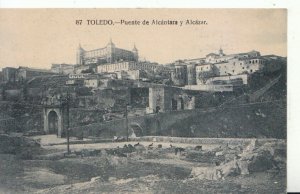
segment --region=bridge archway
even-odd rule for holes
[[[50,111],[48,115],[48,124],[49,134],[58,134],[58,116],[56,112],[54,111]]]
[[[63,128],[63,124],[62,109],[60,108],[44,108],[43,112],[44,118],[44,130],[46,134],[57,134],[58,138],[62,136]]]

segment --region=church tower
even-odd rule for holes
[[[219,56],[225,56],[225,54],[223,52],[222,48],[220,46],[219,52]]]
[[[83,60],[84,50],[81,46],[80,44],[79,44],[76,55],[76,64],[81,65],[83,65],[84,64]]]
[[[134,43],[134,47],[132,51],[134,55],[134,59],[137,63],[138,61],[138,57],[139,59],[138,52],[138,51],[135,44]]]
[[[107,62],[109,63],[113,63],[115,59],[114,60],[115,56],[114,58],[115,54],[115,44],[113,43],[111,37],[109,42],[110,43],[108,43],[106,48],[107,50]]]

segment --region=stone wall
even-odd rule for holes
[[[251,138],[194,138],[174,137],[153,136],[145,136],[143,137],[132,137],[131,136],[130,141],[145,141],[154,142],[152,141],[159,142],[165,142],[169,143],[171,142],[176,143],[197,144],[203,145],[204,144],[208,144],[227,145],[225,144],[232,145],[248,145],[254,141],[258,144],[263,144],[267,142],[272,143],[270,142],[275,142],[278,144],[283,144],[287,141],[283,140],[279,140],[274,138],[265,138],[261,139]]]
[[[281,107],[272,103],[261,103],[241,105],[234,107],[219,109],[214,108],[208,109],[203,109],[176,111],[154,114],[138,117],[131,117],[128,119],[129,127],[132,133],[133,128],[132,125],[135,125],[142,129],[142,136],[149,135],[177,136],[180,137],[208,137],[245,138],[286,138],[286,110],[284,102]],[[105,137],[122,136],[126,135],[126,125],[125,118],[104,123],[96,123],[84,126],[71,128],[73,136],[77,136],[82,134],[86,137],[91,136]]]

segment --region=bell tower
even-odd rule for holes
[[[113,43],[111,37],[109,42],[109,44],[108,42],[106,49],[107,47],[107,62],[109,63],[113,63],[115,59],[114,60],[115,56],[114,58],[115,54],[115,44]]]
[[[81,65],[85,64],[84,63],[83,58],[84,54],[84,50],[81,46],[80,44],[79,44],[76,55],[76,64]]]
[[[138,57],[139,59],[138,52],[138,51],[135,44],[134,43],[134,47],[132,51],[134,55],[134,59],[137,63],[138,61]]]
[[[225,54],[224,55],[223,50],[220,46],[219,52],[219,56],[224,56]]]

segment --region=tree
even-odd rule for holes
[[[199,72],[197,78],[198,76],[198,80],[204,84],[205,84],[208,79],[214,76],[214,71],[212,70],[207,71]]]

